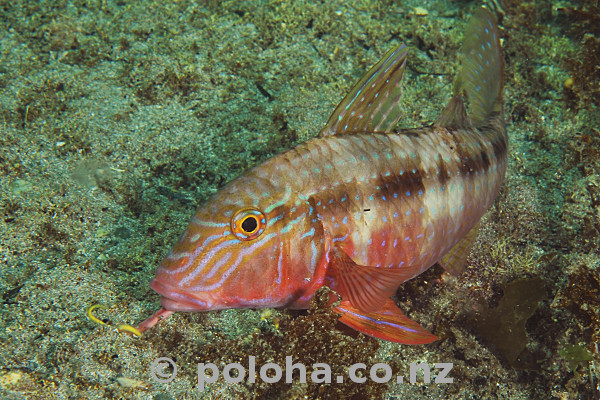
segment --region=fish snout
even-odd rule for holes
[[[214,310],[220,308],[214,306],[215,302],[211,295],[207,293],[190,293],[174,285],[169,284],[158,278],[154,278],[150,283],[150,287],[160,295],[161,295],[161,304],[164,309],[171,311],[186,311],[193,312]]]

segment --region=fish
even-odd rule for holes
[[[200,206],[182,235],[158,267],[150,287],[161,296],[161,309],[137,326],[142,333],[175,312],[196,312],[240,308],[306,309],[314,293],[325,285],[331,289],[331,307],[340,314],[339,321],[360,332],[384,340],[406,344],[426,344],[438,340],[436,336],[405,315],[392,298],[400,285],[439,263],[451,273],[458,274],[475,238],[478,222],[494,201],[503,182],[507,163],[508,137],[505,127],[503,105],[503,62],[498,28],[491,12],[482,7],[475,13],[464,34],[459,68],[451,99],[435,122],[428,126],[411,129],[395,129],[402,116],[401,98],[408,53],[405,43],[394,47],[361,78],[339,104],[318,136],[269,159],[227,183]]]

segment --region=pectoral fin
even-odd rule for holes
[[[425,344],[430,343],[438,339],[438,338],[426,330],[417,323],[404,315],[391,299],[387,299],[382,308],[374,312],[364,312],[352,306],[349,301],[343,300],[338,306],[334,307],[334,311],[342,313],[342,316],[339,321],[352,328],[367,335],[389,341],[406,344]]]
[[[386,268],[366,266],[356,264],[342,249],[336,246],[332,250],[330,256],[330,277],[334,279],[336,283],[336,290],[344,300],[348,300],[354,307],[363,311],[374,311],[380,309],[385,303],[387,299],[394,294],[398,286],[402,281],[402,274],[397,270],[391,270]]]

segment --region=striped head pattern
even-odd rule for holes
[[[314,278],[315,269],[326,262],[325,242],[323,229],[309,200],[296,199],[292,201],[289,186],[278,187],[276,181],[265,176],[267,169],[263,168],[252,170],[232,181],[216,193],[197,211],[189,225],[171,251],[159,266],[151,287],[161,295],[163,308],[173,311],[200,311],[230,308],[291,306],[305,296]]]

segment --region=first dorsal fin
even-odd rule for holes
[[[362,132],[384,132],[391,133],[401,116],[399,101],[402,94],[401,81],[404,74],[406,64],[407,48],[403,43],[387,52],[384,57],[364,75],[340,103],[331,116],[326,125],[321,131],[321,136]]]

